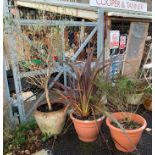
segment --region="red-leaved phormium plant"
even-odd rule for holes
[[[104,65],[103,63],[104,62],[99,59],[92,63],[93,53],[91,52],[88,56],[85,62],[79,65],[75,62],[67,62],[67,65],[71,68],[73,76],[74,74],[76,78],[76,79],[69,77],[69,86],[67,87],[61,86],[66,90],[68,98],[68,100],[74,111],[74,115],[83,119],[84,118],[86,119],[90,117],[91,116],[101,116],[101,108],[105,108],[102,106],[104,105],[102,99],[102,94],[99,94],[96,86],[95,81],[100,73],[103,73],[104,68],[109,64]]]

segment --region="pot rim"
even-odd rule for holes
[[[73,114],[75,112],[71,112],[70,114],[70,118],[74,121],[81,123],[96,123],[96,121],[98,122],[103,120],[105,117],[104,115],[97,119],[98,120],[81,120],[74,117]]]
[[[116,112],[111,115],[125,113],[131,115],[135,115],[139,117],[139,118],[143,120],[143,123],[141,127],[136,129],[130,129],[132,130],[126,129],[125,128],[125,132],[129,133],[138,132],[144,130],[146,128],[147,124],[146,120],[141,116],[138,114],[127,112]],[[115,130],[119,132],[123,132],[122,129],[116,127],[112,125],[109,117],[106,118],[106,123],[109,128]]]

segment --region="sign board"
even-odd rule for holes
[[[112,56],[111,59],[112,65],[111,63],[110,70],[110,78],[112,78],[117,74],[121,72],[123,64],[124,55],[123,54],[119,54],[119,55]]]
[[[140,2],[128,0],[90,0],[90,6],[102,7],[107,8],[112,8],[119,9],[130,10],[142,12],[147,12],[147,3]]]
[[[122,36],[124,35],[120,36],[120,47],[118,48],[123,49],[126,47],[126,36]]]
[[[120,33],[117,29],[116,31],[110,31],[110,49],[114,49],[119,48],[119,43]]]

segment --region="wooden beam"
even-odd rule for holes
[[[49,5],[61,7],[66,8],[71,8],[84,10],[93,11],[97,12],[98,10],[98,8],[96,7],[92,7],[88,4],[80,3],[70,2],[60,1],[44,0],[17,0],[17,2],[19,1],[24,3],[27,2],[39,4],[46,4],[47,6]],[[145,19],[145,16],[152,16],[152,12],[149,11],[145,12],[141,12],[137,11],[127,10],[112,8],[104,8],[104,12],[108,12],[123,13],[132,14],[139,15],[143,15]]]
[[[152,19],[152,15],[144,15],[146,16],[139,14],[135,14],[125,13],[121,13],[117,12],[119,13],[113,12],[108,12],[108,16],[122,17],[128,18],[132,18],[145,19],[150,19],[151,20]]]
[[[110,57],[110,37],[111,23],[111,18],[107,16],[107,15],[106,13],[105,20],[105,49],[104,47],[105,51],[105,58],[107,61]]]
[[[88,19],[96,20],[98,17],[97,12],[86,10],[72,8],[62,7],[51,5],[43,4],[39,3],[27,2],[17,1],[16,3],[17,5],[26,7],[31,8],[38,9],[51,12],[62,14],[68,15],[72,16],[77,17]]]
[[[148,19],[136,18],[123,17],[115,16],[109,16],[109,18],[113,21],[120,21],[124,20],[122,21],[135,22],[142,22],[146,23],[147,22],[151,23],[152,21],[152,19]]]
[[[78,3],[73,2],[69,2],[57,1],[59,2],[48,0],[17,0],[16,3],[17,5],[30,8],[39,9],[52,12],[69,15],[82,18],[89,19],[97,19],[97,7],[92,7],[88,4]],[[113,13],[114,16],[118,15],[122,17],[140,18],[145,19],[152,19],[152,12],[148,11],[149,12],[142,12],[127,10],[118,9],[110,8],[104,8],[104,12]]]

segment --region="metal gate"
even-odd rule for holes
[[[59,20],[41,20],[17,19],[13,18],[8,15],[5,23],[5,29],[4,31],[8,33],[9,53],[13,74],[15,87],[15,91],[16,97],[13,102],[13,103],[17,105],[19,113],[20,122],[22,123],[26,121],[36,107],[44,97],[46,93],[42,93],[33,105],[29,107],[28,111],[26,112],[23,98],[22,94],[23,88],[21,79],[24,78],[37,75],[44,74],[46,73],[46,68],[41,70],[22,72],[21,72],[19,64],[20,59],[25,59],[18,53],[21,52],[25,52],[21,50],[23,50],[23,46],[16,41],[16,40],[20,38],[25,46],[28,45],[34,46],[34,48],[40,48],[40,45],[39,47],[35,47],[32,43],[31,37],[30,35],[28,36],[22,35],[22,27],[31,27],[34,31],[39,27],[44,27],[48,28],[53,27],[53,28],[58,27],[60,36],[59,36],[61,44],[61,55],[63,60],[67,59],[66,58],[66,51],[65,43],[66,45],[65,35],[65,31],[67,28],[74,27],[83,27],[88,28],[88,26],[90,30],[83,40],[83,41],[78,44],[78,48],[74,49],[76,51],[75,52],[70,58],[71,61],[76,61],[78,57],[86,48],[90,42],[92,38],[96,35],[97,57],[101,56],[102,54],[104,61],[103,40],[104,36],[104,18],[103,9],[99,9],[98,12],[98,20],[94,22],[75,21]],[[57,73],[53,81],[57,81],[63,73],[64,77],[63,75],[64,84],[67,85],[67,73],[71,73],[69,68],[64,64],[60,64],[59,62],[56,62],[56,67],[52,69],[52,73]],[[51,88],[54,84],[54,82],[50,82],[49,88]],[[10,94],[7,95],[10,96]]]

